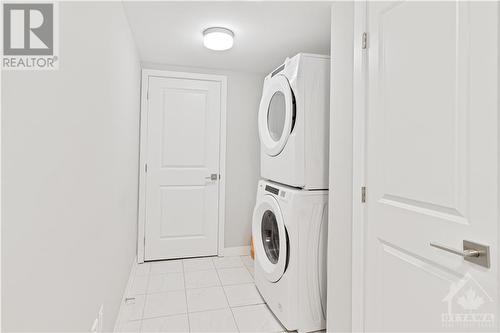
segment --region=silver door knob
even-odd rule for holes
[[[484,267],[489,268],[490,267],[490,263],[489,246],[487,246],[469,241],[465,240],[463,242],[463,249],[461,250],[455,249],[447,246],[432,242],[431,241],[429,245],[438,249],[463,257],[465,261],[468,261]]]
[[[218,179],[218,174],[213,173],[209,176],[205,177],[205,179],[209,180],[214,181]]]

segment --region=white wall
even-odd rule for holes
[[[328,303],[327,328],[328,332],[351,332],[351,244],[352,222],[352,196],[353,138],[352,134],[353,122],[353,69],[354,25],[354,4],[349,2],[337,2],[332,7],[331,54],[331,96],[330,137],[330,172],[329,176],[330,184],[329,209],[328,262]]]
[[[2,331],[89,331],[100,306],[104,303],[104,330],[111,331],[136,251],[136,218],[137,212],[140,64],[121,3],[60,3],[60,70],[44,72],[3,72],[2,83],[2,207]]]
[[[252,215],[255,202],[257,183],[260,176],[260,147],[257,124],[257,117],[262,89],[264,74],[259,74],[176,66],[158,64],[144,63],[143,68],[222,75],[227,76],[227,137],[226,166],[226,199],[225,206],[226,212],[225,235],[225,247],[245,246],[250,244]]]

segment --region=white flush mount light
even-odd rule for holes
[[[230,30],[225,28],[217,27],[212,27],[203,31],[204,40],[203,42],[205,47],[209,49],[218,51],[227,50],[231,48],[233,44],[234,33]]]

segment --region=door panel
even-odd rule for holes
[[[383,330],[403,330],[417,332],[424,332],[435,331],[442,327],[441,318],[441,313],[446,311],[439,302],[445,297],[451,283],[460,277],[450,271],[443,269],[413,253],[409,253],[388,243],[382,242],[378,248],[379,270],[388,274],[382,274],[378,292],[383,303],[380,320],[382,324]],[[430,302],[429,295],[436,295],[437,299]],[[414,304],[414,308],[408,307],[407,303]],[[407,287],[400,287],[403,283]]]
[[[463,239],[491,246],[492,253],[497,253],[498,236],[498,104],[496,99],[498,60],[498,4],[455,2],[368,2],[368,49],[367,165],[366,165],[366,186],[367,186],[366,223],[365,328],[367,331],[455,331],[470,330],[470,326],[481,323],[465,323],[453,316],[467,313],[497,314],[498,258],[492,258],[492,266],[488,269],[464,261],[462,257],[430,247],[430,241],[461,249]],[[481,298],[482,304],[471,310],[463,300]],[[472,326],[472,330],[485,329],[484,327]],[[491,321],[480,324],[498,325]]]
[[[385,188],[384,199],[388,203],[431,214],[449,214],[456,220],[464,219],[463,195],[466,190],[464,182],[465,140],[465,117],[468,95],[467,86],[468,74],[467,51],[468,39],[465,29],[456,29],[457,17],[466,16],[468,9],[448,3],[437,3],[432,5],[432,11],[425,6],[402,2],[388,7],[379,14],[380,30],[378,34],[380,46],[380,76],[378,80],[383,118],[384,144]],[[418,24],[424,16],[426,24]]]
[[[207,101],[207,91],[169,89],[164,91],[163,99],[164,103],[162,148],[162,167],[180,167],[184,166],[199,167],[203,167],[205,163],[205,142],[207,126],[206,125],[205,108]]]
[[[161,231],[160,236],[162,239],[188,236],[203,236],[203,210],[199,209],[186,209],[186,205],[197,207],[203,207],[206,195],[204,186],[167,186],[161,188]]]
[[[202,80],[156,77],[150,77],[149,82],[149,94],[147,140],[147,163],[148,167],[146,187],[145,259],[149,260],[212,255],[217,254],[218,216],[218,196],[219,192],[218,181],[210,179],[211,174],[219,174],[220,101],[221,87],[219,82]]]

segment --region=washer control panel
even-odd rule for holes
[[[286,197],[286,191],[280,190],[277,188],[270,186],[271,185],[266,185],[265,187],[265,191],[269,192],[283,199],[287,198]]]
[[[279,191],[280,192],[278,188],[273,187],[269,185],[266,185],[265,187],[265,191],[272,193],[276,195],[279,195]]]

